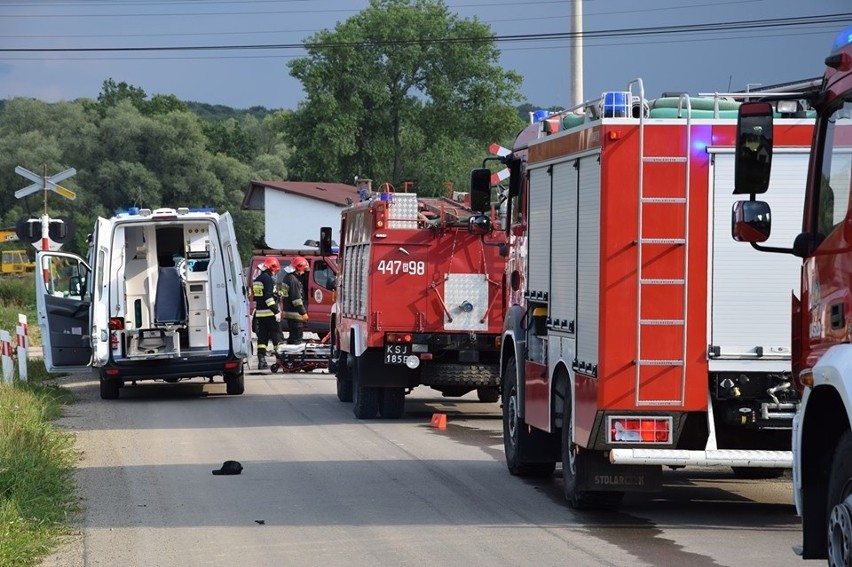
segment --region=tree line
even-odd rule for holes
[[[499,53],[490,27],[476,20],[460,19],[439,0],[371,0],[369,7],[330,30],[322,30],[306,41],[307,56],[290,61],[290,74],[301,81],[306,97],[294,110],[255,108],[244,110],[179,100],[173,95],[147,95],[143,88],[107,78],[96,100],[84,99],[50,104],[27,98],[11,98],[0,105],[0,208],[0,227],[12,226],[22,218],[40,217],[45,208],[52,217],[70,216],[78,228],[74,241],[62,249],[85,252],[85,238],[96,216],[109,216],[126,207],[210,207],[233,214],[244,261],[248,259],[252,246],[263,238],[263,213],[239,209],[250,180],[284,180],[352,183],[357,175],[402,188],[403,181],[413,181],[415,192],[432,195],[445,193],[448,181],[458,190],[467,190],[470,170],[480,165],[491,142],[508,144],[524,125],[532,105],[520,103],[521,75],[498,66]],[[13,171],[17,165],[47,176],[73,166],[78,174],[62,183],[78,195],[73,202],[51,192],[16,200],[13,192],[29,183]]]

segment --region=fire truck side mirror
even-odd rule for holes
[[[770,206],[765,201],[737,201],[734,205],[732,212],[732,236],[734,240],[742,242],[760,243],[766,241],[771,233],[771,215]]]
[[[773,107],[768,103],[764,102],[742,103],[739,109],[737,125],[734,174],[734,194],[761,194],[767,191],[769,185],[773,145]]]
[[[489,211],[490,207],[491,193],[491,171],[486,168],[478,168],[471,171],[471,181],[470,185],[471,197],[471,209],[481,213]]]
[[[321,255],[326,256],[332,255],[332,248],[333,244],[332,237],[332,227],[321,227],[320,232],[319,250]]]

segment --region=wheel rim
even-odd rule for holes
[[[829,517],[828,534],[828,553],[829,565],[838,567],[848,565],[852,559],[852,482],[847,481],[842,493],[844,497],[840,502],[834,506]]]
[[[563,469],[567,469],[571,476],[576,477],[576,462],[575,445],[572,440],[573,438],[573,422],[571,413],[568,412],[566,423],[563,423],[563,427],[567,428],[565,456],[567,457],[567,463],[563,461]],[[564,403],[569,404],[570,400],[566,399]]]
[[[507,404],[508,422],[507,424],[509,432],[509,437],[513,447],[517,445],[518,417],[518,400],[517,391],[513,388],[510,394],[509,399]]]

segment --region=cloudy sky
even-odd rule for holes
[[[368,6],[368,0],[0,0],[0,99],[23,96],[50,102],[96,97],[107,78],[142,88],[148,94],[175,94],[179,99],[236,107],[294,108],[305,96],[298,81],[289,76],[287,62],[306,53],[298,45],[319,30],[331,28]],[[609,90],[624,90],[630,80],[642,77],[648,97],[665,91],[724,92],[821,76],[824,60],[838,31],[852,23],[852,0],[583,0],[584,56],[583,99],[592,99]],[[545,37],[570,32],[571,0],[444,0],[451,11],[463,18],[476,18],[489,25],[499,39],[502,66],[516,70],[525,78],[522,91],[528,102],[542,107],[569,106],[569,39]],[[119,48],[244,46],[248,45],[278,45],[273,49],[110,51]],[[531,41],[512,40],[521,35],[546,36]]]

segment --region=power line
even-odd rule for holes
[[[346,48],[370,46],[375,47],[401,46],[427,44],[472,44],[492,42],[505,43],[539,41],[559,41],[580,37],[587,39],[622,37],[636,37],[758,29],[835,24],[839,20],[852,18],[852,13],[835,14],[766,20],[753,20],[684,25],[613,29],[584,32],[567,32],[503,35],[476,37],[400,40],[373,40],[354,42],[321,42],[257,44],[175,46],[104,47],[18,48],[0,48],[2,53],[51,53],[160,52],[254,50],[278,50]]]

